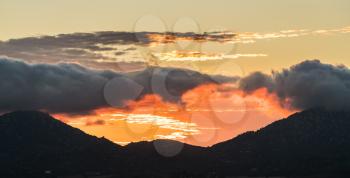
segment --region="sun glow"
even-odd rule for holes
[[[177,140],[196,145],[207,146],[229,139],[243,132],[258,129],[274,121],[285,117],[292,113],[290,110],[283,108],[275,95],[270,93],[265,89],[260,89],[253,93],[248,94],[236,88],[231,84],[225,84],[219,85],[211,84],[209,85],[202,85],[183,94],[181,103],[173,103],[165,101],[159,96],[154,94],[148,95],[137,101],[128,101],[126,109],[116,108],[103,108],[95,110],[93,114],[89,115],[72,117],[73,116],[57,115],[55,116],[71,125],[79,128],[93,135],[104,136],[116,142],[132,142],[145,140],[166,139],[170,139]]]

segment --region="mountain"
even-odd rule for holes
[[[0,139],[1,143],[0,152],[0,167],[1,175],[6,175],[6,177],[38,177],[49,171],[59,175],[94,174],[110,174],[127,177],[132,175],[139,176],[147,174],[151,175],[164,174],[172,174],[175,172],[194,171],[202,168],[207,160],[205,157],[207,151],[203,148],[189,145],[174,141],[166,140],[160,140],[149,142],[142,142],[130,144],[126,147],[119,146],[104,138],[99,138],[89,135],[58,120],[45,113],[34,111],[17,111],[0,116]],[[161,156],[154,148],[154,144],[161,148],[166,156],[168,150],[175,147],[179,147],[181,152],[178,156],[172,157]],[[198,164],[203,166],[195,166],[198,160],[203,160]],[[188,159],[185,163],[181,161]]]
[[[210,149],[219,159],[221,163],[216,169],[225,174],[229,174],[233,172],[237,174],[266,175],[307,175],[350,174],[350,112],[340,111],[328,111],[320,109],[313,109],[294,114],[286,119],[279,120],[255,132],[248,132],[241,135],[232,140],[217,144]]]
[[[81,131],[53,118],[49,114],[33,111],[19,111],[0,116],[0,138],[1,142],[0,153],[0,168],[2,173],[14,174],[18,175],[25,172],[26,176],[39,174],[49,170],[56,170],[63,174],[97,170],[101,170],[105,171],[107,164],[114,163],[118,156],[121,156],[121,147],[103,138],[99,138],[88,135]]]
[[[350,174],[350,112],[344,111],[330,111],[319,109],[311,109],[293,115],[254,132],[247,132],[235,138],[208,148],[199,147],[168,140],[159,140],[148,142],[133,143],[123,147],[117,145],[103,138],[94,137],[61,122],[44,113],[32,111],[20,111],[6,114],[0,117],[0,139],[2,144],[0,148],[0,167],[2,174],[6,177],[32,177],[49,176],[42,173],[49,170],[56,175],[113,175],[115,177],[222,177],[243,175],[247,176],[276,175],[292,176],[297,175],[313,176],[318,175],[328,175],[337,176]],[[171,155],[180,152],[175,156]]]

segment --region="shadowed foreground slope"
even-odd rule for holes
[[[248,132],[228,141],[215,145],[210,148],[197,147],[173,141],[162,140],[158,141],[134,143],[124,147],[119,146],[103,138],[99,138],[88,135],[51,117],[47,114],[33,111],[20,111],[7,114],[0,117],[0,138],[2,145],[0,149],[0,166],[3,174],[12,177],[42,177],[45,171],[49,170],[55,175],[88,175],[92,174],[105,175],[113,175],[117,177],[164,177],[196,176],[201,177],[205,176],[220,177],[238,175],[306,175],[310,176],[319,175],[343,175],[350,174],[350,112],[340,111],[327,111],[319,109],[314,109],[295,114],[286,119],[281,120],[255,132]],[[157,152],[153,145],[161,143],[170,149],[179,145],[183,146],[182,152],[173,157],[164,157]]]

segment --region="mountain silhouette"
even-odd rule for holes
[[[81,131],[53,118],[49,114],[32,111],[19,111],[0,116],[0,141],[1,139],[0,156],[1,160],[0,167],[3,173],[16,174],[17,177],[23,172],[26,176],[35,175],[51,170],[59,170],[63,174],[99,170],[104,170],[108,163],[112,163],[120,154],[121,147],[109,141],[109,140],[88,135]]]
[[[213,146],[210,150],[215,153],[222,163],[217,168],[220,172],[229,174],[231,172],[255,175],[317,175],[350,174],[350,134],[349,130],[350,126],[350,112],[342,111],[328,111],[321,109],[313,109],[294,114],[286,119],[279,120],[255,132],[247,132],[233,139]]]
[[[313,109],[294,114],[287,118],[273,123],[257,131],[245,133],[233,139],[218,144],[208,148],[194,146],[171,140],[158,140],[150,142],[144,142],[132,143],[123,147],[115,144],[104,138],[98,138],[87,134],[60,121],[53,118],[49,114],[33,111],[17,111],[0,116],[0,139],[2,144],[0,148],[0,167],[2,174],[6,177],[45,177],[58,175],[62,176],[69,175],[113,175],[110,177],[212,177],[243,176],[290,176],[299,175],[308,176],[323,175],[338,176],[350,174],[350,111],[329,111],[321,109]]]

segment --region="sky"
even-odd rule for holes
[[[346,0],[313,0],[305,1],[301,0],[289,1],[267,0],[252,0],[244,1],[236,0],[200,1],[185,1],[153,0],[145,2],[132,0],[128,1],[111,0],[95,1],[88,1],[78,0],[72,1],[66,0],[58,1],[34,0],[25,2],[17,0],[2,0],[0,4],[0,21],[2,28],[0,35],[0,40],[32,36],[79,32],[107,31],[133,31],[137,30],[168,31],[178,30],[201,32],[208,31],[219,28],[237,32],[249,32],[270,33],[283,30],[298,29],[309,29],[314,30],[343,28],[350,25],[350,2]],[[294,64],[300,60],[318,58],[334,63],[348,64],[349,35],[336,35],[332,36],[317,37],[311,36],[289,40],[266,41],[253,47],[244,45],[240,45],[237,50],[241,51],[270,52],[269,57],[262,59],[267,63],[267,67],[262,67],[257,60],[237,60],[237,64],[244,67],[248,73],[257,69],[268,71],[288,65]],[[149,20],[143,20],[148,14],[155,16]]]
[[[246,131],[255,130],[298,111],[315,107],[325,107],[329,109],[348,109],[342,100],[349,91],[350,41],[350,0],[290,0],[286,1],[270,0],[220,0],[214,1],[204,0],[183,1],[156,0],[142,1],[97,0],[87,1],[80,0],[70,1],[34,0],[30,1],[2,0],[0,4],[0,55],[1,81],[7,84],[0,87],[0,113],[21,109],[41,110],[51,113],[60,120],[94,135],[106,137],[120,144],[124,144],[135,141],[161,139],[173,139],[196,145],[207,146],[229,139]],[[38,99],[34,102],[27,96],[34,96]],[[323,96],[328,96],[329,100],[322,100]]]
[[[113,0],[91,1],[77,0],[73,1],[65,0],[60,1],[34,0],[25,2],[18,0],[3,0],[0,7],[2,31],[0,39],[6,39],[27,36],[62,33],[99,31],[106,30],[128,31],[132,30],[135,23],[139,18],[147,14],[151,14],[161,18],[165,22],[167,26],[171,27],[176,20],[183,17],[189,17],[195,20],[200,26],[202,30],[213,28],[219,26],[238,31],[249,31],[268,32],[280,30],[299,28],[317,29],[324,28],[336,28],[348,25],[350,19],[349,14],[350,2],[346,0],[311,0],[305,1],[301,0],[289,1],[267,0],[262,1],[258,0],[246,0],[248,1],[230,0],[206,1],[200,0],[188,1],[182,0],[176,1],[162,0],[138,1],[134,0],[126,1]],[[154,27],[153,31],[160,30],[158,27]]]

